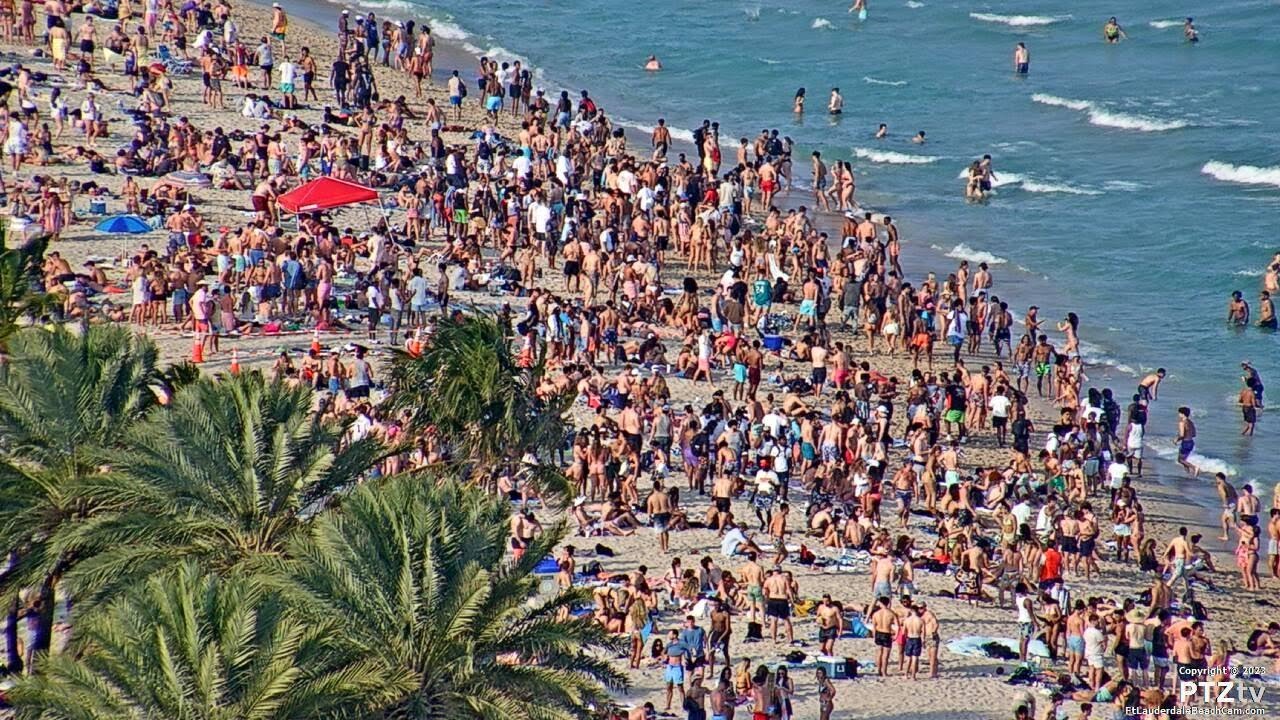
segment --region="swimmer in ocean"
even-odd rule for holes
[[[1118,23],[1117,18],[1113,16],[1105,24],[1103,30],[1103,35],[1106,42],[1110,44],[1115,44],[1126,38],[1127,40],[1127,35]]]
[[[662,65],[655,55],[650,55],[647,60],[644,67],[646,71],[654,72],[662,70]]]
[[[1014,57],[1014,66],[1016,74],[1022,76],[1026,76],[1029,72],[1029,51],[1024,42],[1018,42],[1015,48]]]
[[[912,142],[916,144],[924,144],[926,141],[926,135],[925,131],[921,130],[912,138]]]
[[[828,112],[833,115],[837,115],[842,113],[844,101],[838,87],[833,87],[831,93],[828,105]]]
[[[1199,41],[1198,31],[1193,22],[1193,17],[1187,17],[1184,24],[1184,37],[1187,42],[1192,43],[1198,43]]]
[[[793,112],[796,114],[802,114],[804,110],[805,97],[806,91],[804,87],[800,87],[796,92],[793,103]]]
[[[887,128],[887,124],[881,123],[878,128],[874,136],[875,139],[886,139],[888,131]]]

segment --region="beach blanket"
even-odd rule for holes
[[[988,658],[989,654],[984,650],[982,646],[992,643],[1005,647],[1012,652],[1015,659],[1019,648],[1018,641],[1013,639],[981,636],[965,636],[948,641],[946,646],[949,651],[961,655],[971,657]],[[1050,657],[1048,649],[1044,642],[1040,640],[1032,640],[1027,648],[1029,656],[1046,658]]]

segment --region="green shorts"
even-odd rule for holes
[[[1046,376],[1050,373],[1051,367],[1048,363],[1038,363],[1035,367],[1035,371],[1036,375],[1042,377]]]
[[[761,587],[753,586],[749,586],[747,589],[749,599],[754,602],[763,602],[764,598],[763,590]]]
[[[947,410],[943,416],[945,421],[949,423],[961,423],[964,421],[965,413],[961,410]]]

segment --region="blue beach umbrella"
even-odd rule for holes
[[[136,215],[117,215],[102,220],[95,226],[95,230],[115,234],[136,234],[149,232],[153,229],[144,219]]]

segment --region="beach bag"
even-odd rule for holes
[[[590,561],[584,565],[581,574],[588,577],[595,577],[599,576],[603,569],[599,561]]]
[[[746,638],[748,640],[763,640],[763,627],[762,623],[749,621],[748,624]]]
[[[597,543],[594,549],[596,554],[603,557],[615,557],[615,551],[611,548],[603,544]]]

